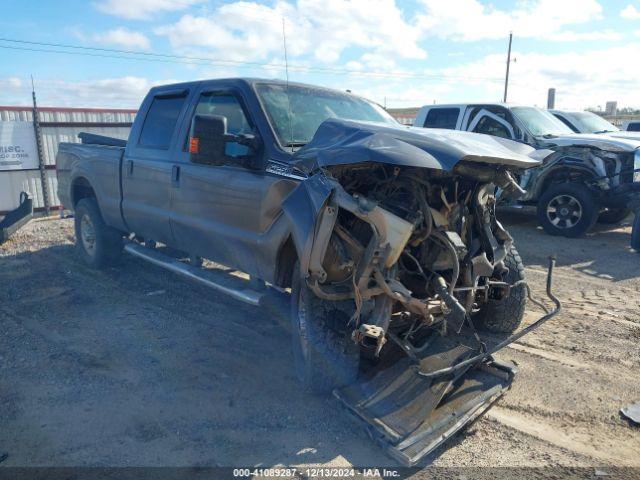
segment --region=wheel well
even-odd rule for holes
[[[278,286],[284,288],[292,287],[292,280],[294,272],[294,268],[297,258],[297,252],[292,238],[290,235],[280,249],[277,258],[277,269],[275,278]]]
[[[583,168],[574,168],[567,166],[555,170],[547,175],[538,189],[538,197],[554,183],[582,183],[594,177],[593,173]]]
[[[83,177],[79,177],[74,181],[71,192],[71,200],[74,207],[81,199],[86,198],[95,198],[96,196],[95,192],[93,188],[87,179]]]

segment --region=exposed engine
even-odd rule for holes
[[[420,349],[425,330],[440,329],[443,333],[450,329],[458,331],[491,299],[499,299],[509,294],[513,286],[503,281],[508,270],[503,261],[512,245],[512,239],[495,217],[495,186],[508,193],[518,195],[523,193],[505,168],[486,165],[460,163],[453,173],[423,169],[401,168],[388,165],[371,164],[327,169],[324,173],[334,185],[334,193],[319,218],[309,265],[308,285],[318,297],[335,302],[348,312],[354,340],[377,355],[389,337],[410,354]]]

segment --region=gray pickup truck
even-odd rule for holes
[[[263,80],[231,79],[188,83],[152,88],[142,104],[127,141],[82,134],[83,144],[61,144],[57,158],[59,196],[67,208],[74,210],[78,251],[89,265],[101,267],[115,262],[124,251],[257,306],[278,293],[286,301],[293,342],[293,361],[303,386],[318,393],[332,392],[398,460],[413,464],[483,412],[510,386],[516,366],[496,361],[491,354],[550,319],[560,308],[551,291],[551,261],[547,291],[557,307],[515,334],[523,316],[528,291],[522,262],[511,237],[495,216],[495,189],[516,197],[524,194],[512,177],[540,164],[528,146],[473,133],[416,129],[399,125],[378,105],[348,93],[306,85]],[[202,258],[248,274],[252,278],[241,285],[225,277]],[[495,334],[482,339],[482,330]]]
[[[620,135],[574,133],[570,128],[548,111],[534,107],[505,104],[480,103],[473,104],[427,105],[421,108],[416,117],[415,126],[429,128],[447,128],[480,133],[517,141],[549,153],[540,167],[528,171],[519,178],[520,186],[528,192],[516,202],[521,205],[536,205],[539,222],[548,234],[577,237],[590,230],[596,222],[616,224],[629,215],[633,205],[640,199],[640,140],[624,138]],[[515,203],[513,199],[503,199],[510,203]]]

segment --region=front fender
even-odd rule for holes
[[[290,229],[299,262],[300,272],[308,272],[317,216],[326,204],[333,190],[333,186],[323,174],[317,174],[304,180],[287,196],[282,205],[283,211],[290,224]]]

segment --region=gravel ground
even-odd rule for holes
[[[74,253],[72,220],[46,219],[33,221],[0,248],[0,456],[7,454],[2,466],[63,466],[324,465],[395,465],[330,398],[317,398],[301,391],[291,371],[290,339],[278,319],[126,256],[120,267],[98,272],[85,267]],[[539,295],[544,285],[547,254],[557,253],[556,290],[566,306],[562,315],[498,354],[501,359],[515,359],[521,370],[511,390],[485,416],[441,447],[423,463],[438,466],[640,466],[640,431],[619,415],[619,408],[640,399],[638,372],[640,365],[640,256],[629,249],[630,226],[598,230],[582,239],[546,237],[529,214],[509,212],[502,216],[514,236],[527,268],[525,273]],[[535,320],[537,312],[529,310],[526,321]]]

